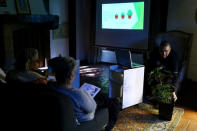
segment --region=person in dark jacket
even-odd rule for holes
[[[147,63],[147,69],[146,74],[147,74],[157,67],[163,67],[163,69],[167,70],[172,72],[173,74],[172,84],[173,84],[175,88],[174,88],[172,93],[173,95],[174,101],[178,100],[177,99],[176,93],[176,84],[178,77],[178,58],[176,52],[171,48],[171,44],[167,41],[162,41],[159,48],[155,48],[150,54],[150,58]]]

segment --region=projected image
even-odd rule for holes
[[[128,29],[143,30],[144,26],[144,2],[131,2],[129,3],[120,3],[106,4],[102,4],[102,29]]]

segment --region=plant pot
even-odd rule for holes
[[[121,17],[123,20],[125,16],[122,15]]]
[[[159,103],[159,119],[164,120],[170,121],[172,117],[173,111],[174,103],[170,104]]]
[[[118,19],[118,16],[115,16],[115,19]]]
[[[131,19],[131,16],[128,16],[128,19]]]

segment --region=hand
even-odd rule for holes
[[[175,92],[173,92],[174,103],[177,99],[177,97]]]

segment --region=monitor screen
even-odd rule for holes
[[[137,30],[143,30],[144,26],[144,2],[130,2],[128,3],[118,3],[102,4],[102,29],[120,29]]]
[[[112,47],[128,48],[132,49],[141,50],[147,50],[148,48],[149,27],[150,5],[150,0],[97,0],[96,7],[95,39],[95,45],[101,46]]]
[[[115,52],[116,56],[117,64],[123,66],[123,67],[132,68],[132,63],[131,54],[130,50],[124,49],[116,49]]]

